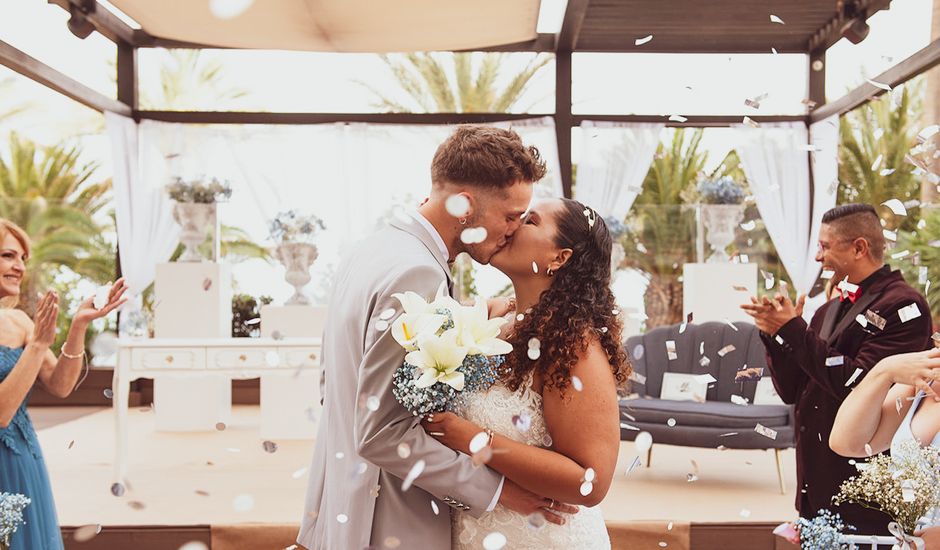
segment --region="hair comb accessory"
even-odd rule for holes
[[[596,214],[590,207],[585,207],[583,212],[586,217],[588,221],[589,227],[593,229],[596,222]]]

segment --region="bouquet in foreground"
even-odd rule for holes
[[[844,482],[833,501],[836,505],[845,502],[854,503],[883,512],[893,519],[888,528],[897,540],[897,547],[903,549],[913,549],[923,542],[912,534],[926,524],[934,523],[930,518],[940,506],[940,451],[933,447],[921,447],[916,441],[909,441],[902,444],[892,456],[878,455],[865,462],[856,465],[860,473]]]
[[[405,408],[417,416],[448,410],[454,410],[466,395],[487,389],[495,382],[498,372],[504,361],[503,355],[512,351],[512,345],[498,338],[500,327],[506,322],[503,318],[489,319],[485,301],[479,299],[475,306],[464,306],[445,294],[443,284],[433,301],[429,302],[416,293],[410,291],[393,295],[401,304],[404,311],[392,324],[392,336],[407,352],[403,363],[394,374],[392,394]]]
[[[20,525],[24,523],[23,510],[32,502],[29,498],[23,495],[3,492],[5,493],[0,493],[0,550],[9,550],[12,537]]]

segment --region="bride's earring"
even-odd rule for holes
[[[550,267],[549,266],[546,270],[546,274],[550,277],[552,277],[554,273],[554,270]]]

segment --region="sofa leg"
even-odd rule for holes
[[[652,447],[652,446],[651,444],[647,451],[646,462],[646,466],[648,469],[651,465]]]
[[[777,471],[780,493],[782,494],[786,494],[786,490],[785,485],[783,469],[781,457],[781,449],[774,449],[776,462]]]

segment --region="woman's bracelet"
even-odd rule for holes
[[[65,357],[69,359],[76,359],[80,358],[84,356],[84,349],[78,354],[73,355],[66,352],[64,346],[60,349],[60,354]]]

